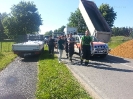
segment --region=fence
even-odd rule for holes
[[[20,35],[18,36],[13,39],[7,37],[3,38],[4,37],[0,36],[0,52],[12,52],[12,44],[17,43],[25,42],[27,39],[26,40],[26,35]]]

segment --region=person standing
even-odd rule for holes
[[[74,53],[74,48],[75,40],[72,36],[72,34],[69,34],[69,37],[67,41],[68,41],[68,51],[69,55],[69,59],[72,63],[72,57]]]
[[[68,59],[68,40],[67,42],[69,35],[66,36],[66,34],[64,39],[65,41],[65,48],[66,56]]]
[[[59,37],[58,43],[57,43],[59,51],[59,55],[58,58],[60,64],[61,60],[64,48],[65,44],[64,46],[65,43],[64,38],[62,35],[61,37]]]
[[[58,53],[58,41],[60,38],[61,37],[57,37],[57,41],[56,45],[57,51]]]
[[[86,67],[87,66],[89,62],[89,60],[91,56],[91,47],[93,51],[93,47],[92,36],[91,38],[89,30],[86,30],[85,34],[81,39],[81,64],[82,64],[84,59],[86,59],[85,62]]]
[[[49,53],[50,55],[54,55],[54,51],[55,41],[52,37],[52,36],[51,34],[48,41]]]

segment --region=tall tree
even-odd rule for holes
[[[67,25],[71,27],[77,27],[78,28],[78,32],[81,33],[83,33],[87,28],[86,24],[83,18],[79,9],[78,9],[74,12],[72,12],[68,20],[69,21]],[[113,26],[114,22],[114,21],[116,18],[116,13],[114,11],[113,7],[111,7],[107,4],[102,4],[99,8],[100,11],[103,16],[111,28]]]
[[[45,32],[45,34],[43,35],[47,36],[48,34],[48,36],[52,35],[53,31],[52,30]]]
[[[39,26],[42,25],[41,15],[39,15],[38,10],[36,7],[36,5],[32,2],[26,2],[22,1],[20,2],[16,5],[13,5],[11,8],[11,13],[9,17],[4,20],[4,22],[3,22],[6,27],[5,26],[6,32],[6,34],[11,35],[14,37],[15,36],[21,34],[19,35],[30,34],[28,33],[33,34],[39,31]]]
[[[2,37],[4,33],[4,28],[2,22],[2,14],[0,12],[0,40],[2,40]]]
[[[54,33],[57,33],[59,31],[56,29],[55,28]]]
[[[72,12],[68,20],[69,22],[67,25],[71,27],[77,27],[78,29],[79,34],[80,33],[84,32],[87,28],[86,24],[81,14],[79,9],[78,9],[74,12]]]
[[[58,27],[58,32],[64,32],[65,25],[64,27],[64,25],[62,26],[59,28]]]
[[[116,12],[115,13],[113,7],[110,7],[109,4],[101,4],[101,7],[100,5],[99,9],[102,15],[105,19],[111,28],[113,25],[117,15]]]

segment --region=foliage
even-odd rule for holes
[[[123,43],[132,39],[131,37],[121,36],[112,36],[110,42],[108,44],[110,49],[111,48],[112,49],[117,47],[119,45]]]
[[[4,34],[4,28],[2,22],[2,16],[0,12],[0,41],[2,38],[1,39],[3,32]]]
[[[101,4],[101,7],[100,5],[99,9],[102,15],[105,19],[111,28],[113,25],[117,15],[116,12],[115,13],[113,7],[110,7],[109,4]]]
[[[78,28],[78,32],[80,33],[84,33],[84,32],[87,28],[87,26],[83,18],[79,9],[78,9],[74,12],[72,12],[68,20],[69,21],[67,25],[70,27],[77,27]],[[114,21],[116,18],[116,13],[114,11],[113,7],[111,7],[107,4],[102,4],[99,8],[100,11],[103,16],[111,28],[113,26],[114,22]]]
[[[45,35],[49,35],[47,36],[52,35],[53,31],[52,30],[45,32],[44,36]]]
[[[133,29],[133,28],[129,27],[113,27],[112,30],[113,36],[128,36],[132,37]]]
[[[72,27],[77,27],[78,28],[78,32],[81,33],[83,33],[87,28],[86,24],[81,14],[79,9],[78,9],[74,12],[72,12],[68,20],[69,22],[67,25],[67,26]]]
[[[63,33],[64,31],[65,26],[64,25],[60,27],[61,28],[56,29],[53,31],[52,30],[45,32],[45,35],[52,35],[52,33],[55,33],[53,34],[57,36],[59,33]]]
[[[16,56],[12,51],[12,46],[13,42],[2,42],[2,49],[0,49],[1,53],[0,51],[0,71],[6,67],[9,63],[13,61]]]
[[[17,24],[17,20],[13,17],[11,16],[9,17],[4,18],[3,23],[4,28],[4,32],[7,36],[8,35],[9,38],[15,38],[19,32],[20,34],[21,32],[19,29],[19,25]]]
[[[39,99],[92,99],[83,89],[75,79],[72,75],[71,73],[65,65],[61,63],[60,65],[58,62],[58,61],[57,57],[53,56],[49,56],[48,49],[49,48],[45,47],[46,48],[44,52],[40,57],[38,67],[38,81],[37,85],[36,98]]]
[[[0,13],[0,41],[8,37],[6,35],[4,32],[4,27],[3,22],[4,18],[8,17],[8,15],[5,11],[4,13]]]
[[[58,27],[58,32],[64,32],[65,25],[64,27],[64,25],[62,26],[59,28]]]
[[[11,11],[10,15],[7,16],[9,17],[4,18],[3,23],[5,31],[6,34],[11,37],[12,35],[12,37],[16,37],[17,35],[21,35],[30,34],[28,33],[32,34],[37,33],[39,30],[39,26],[42,25],[41,15],[39,15],[38,10],[36,7],[36,5],[32,2],[26,2],[22,1],[20,2],[16,5],[14,5],[11,7]]]
[[[65,26],[64,25],[59,28],[54,30],[54,35],[56,36],[64,34],[64,30]]]

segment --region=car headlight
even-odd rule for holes
[[[107,43],[106,45],[105,43],[105,48],[109,48]]]

